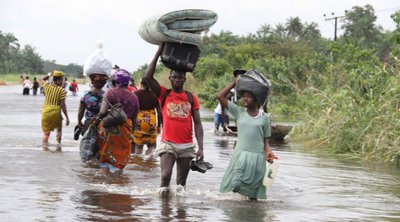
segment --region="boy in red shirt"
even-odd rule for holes
[[[162,105],[162,113],[163,119],[161,144],[155,149],[155,154],[160,156],[161,175],[160,194],[167,195],[169,191],[169,186],[174,164],[177,163],[176,184],[185,187],[190,168],[190,161],[195,157],[199,159],[203,158],[203,129],[199,109],[200,108],[197,96],[193,95],[193,103],[188,97],[188,93],[183,88],[187,73],[175,70],[171,70],[169,78],[172,89],[168,90],[157,82],[154,78],[154,74],[157,61],[163,50],[163,45],[160,45],[153,59],[148,67],[145,75],[149,80],[151,88],[156,94],[160,101],[165,99]],[[193,124],[198,147],[197,152],[195,151],[196,146],[193,141]],[[164,93],[168,93],[165,97]]]

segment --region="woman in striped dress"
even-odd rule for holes
[[[57,145],[57,150],[60,151],[61,149],[62,125],[62,117],[61,112],[63,112],[66,120],[66,126],[70,125],[69,124],[69,119],[65,102],[66,93],[63,87],[62,87],[64,79],[64,73],[60,71],[53,71],[50,75],[44,76],[42,79],[44,82],[43,86],[45,94],[45,100],[44,104],[42,108],[42,129],[43,133],[42,146],[44,150],[48,150],[48,143],[50,132],[56,129],[57,131],[56,137]],[[54,77],[52,83],[48,83],[47,81],[50,77],[50,76]]]

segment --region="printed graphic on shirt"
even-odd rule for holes
[[[166,110],[169,117],[184,118],[188,118],[188,117],[190,114],[191,108],[191,104],[188,102],[181,102],[177,103],[169,102],[167,105],[167,110]]]

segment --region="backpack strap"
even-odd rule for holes
[[[190,105],[191,103],[191,107],[193,110],[194,105],[194,101],[193,96],[191,92],[185,90],[185,92],[188,98]]]
[[[173,89],[167,89],[165,93],[162,95],[161,104],[161,109],[162,109],[165,103],[165,101],[167,97],[171,91]]]

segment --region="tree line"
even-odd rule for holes
[[[63,65],[57,64],[55,60],[43,60],[40,55],[37,51],[34,46],[28,44],[22,47],[20,45],[17,38],[11,33],[4,33],[0,30],[0,74],[18,73],[35,74],[41,74],[50,72],[54,70],[60,70],[70,75],[78,77],[82,75],[82,66],[77,64],[72,63],[67,65]]]

